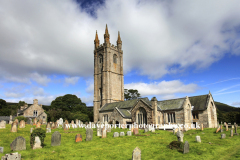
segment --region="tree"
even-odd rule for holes
[[[5,100],[1,99],[0,100],[0,109],[7,108],[7,104]]]
[[[127,100],[136,99],[140,97],[140,93],[138,93],[138,90],[130,89],[124,89],[124,96],[125,100]]]

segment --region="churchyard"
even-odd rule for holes
[[[182,134],[176,132],[174,135],[172,131],[156,130],[154,133],[147,130],[139,130],[139,134],[128,136],[129,132],[129,129],[124,129],[114,128],[109,132],[104,133],[102,136],[97,136],[97,129],[93,128],[93,137],[88,137],[88,141],[86,141],[86,128],[70,128],[68,131],[61,128],[52,129],[48,131],[44,140],[44,144],[43,148],[35,149],[33,150],[30,145],[30,132],[31,128],[36,128],[36,125],[25,124],[25,128],[18,126],[17,132],[10,132],[11,128],[11,124],[6,124],[6,128],[0,128],[0,147],[4,147],[3,153],[0,153],[0,157],[4,156],[5,154],[18,152],[23,160],[32,159],[74,159],[124,159],[122,160],[132,159],[133,150],[141,151],[141,159],[209,159],[240,159],[240,136],[236,135],[231,136],[231,128],[227,132],[224,126],[221,133],[221,128],[217,134],[216,132],[217,128],[204,128],[203,131],[200,129],[183,132],[183,138],[178,138],[177,135],[182,137]],[[189,145],[189,152],[184,154],[182,153],[184,152],[169,148],[169,144],[173,141],[178,141],[178,139],[183,139],[183,143],[188,141]],[[22,136],[26,141],[26,150],[12,151],[10,145],[18,136]],[[53,147],[52,144],[52,136],[57,130],[61,135],[61,142]],[[114,137],[114,132],[116,136],[115,131],[119,133],[119,137]],[[42,129],[46,130],[46,125],[40,125]],[[200,142],[197,142],[200,136]],[[103,136],[107,138],[102,138]]]

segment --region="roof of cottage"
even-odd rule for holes
[[[194,106],[193,111],[196,110],[205,110],[207,107],[207,103],[209,96],[209,94],[205,94],[207,95],[202,95],[190,97],[189,98],[190,101],[192,106]]]

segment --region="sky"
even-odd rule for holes
[[[39,104],[50,105],[55,98],[67,94],[75,94],[89,106],[93,105],[94,40],[97,29],[100,45],[104,42],[104,35],[106,23],[110,36],[110,43],[116,45],[117,38],[119,30],[122,41],[124,78],[124,89],[137,89],[142,97],[147,97],[151,99],[154,95],[159,101],[163,100],[201,95],[211,93],[214,100],[220,102],[240,108],[240,10],[239,0],[193,0],[151,0],[104,0],[67,0],[38,0],[34,1],[30,0],[0,0],[0,98],[10,102],[24,101],[31,104],[35,98],[39,100]]]

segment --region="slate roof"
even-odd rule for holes
[[[190,101],[192,106],[194,106],[194,107],[193,111],[198,110],[205,110],[206,108],[207,102],[209,97],[208,93],[207,95],[202,95],[190,97],[189,98]]]
[[[103,111],[113,111],[115,107],[116,108],[117,107],[119,109],[129,109],[133,107],[137,102],[138,101],[141,99],[148,104],[152,104],[151,103],[147,97],[145,98],[140,98],[131,100],[118,102],[110,103],[105,104],[100,110],[100,112]]]
[[[123,118],[127,118],[131,119],[132,117],[131,113],[130,112],[128,109],[118,109],[118,110],[123,117]]]
[[[178,109],[182,108],[185,98],[178,98],[180,99],[175,99],[160,101],[157,102],[158,107],[162,110],[169,110]]]

